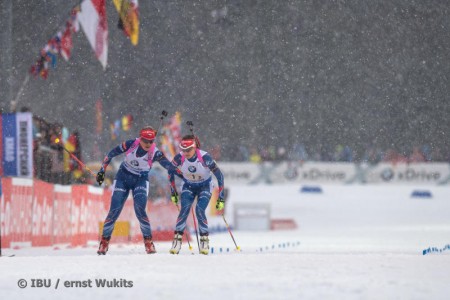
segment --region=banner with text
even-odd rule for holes
[[[283,184],[288,183],[311,184],[410,184],[441,185],[450,184],[450,164],[446,163],[428,163],[400,164],[382,163],[375,165],[365,164],[330,162],[307,162],[303,163],[291,162],[265,162],[258,164],[247,162],[240,163],[230,162],[218,162],[219,166],[224,175],[226,185],[231,184]]]
[[[0,170],[0,175],[5,176],[27,177],[30,178],[33,176],[33,150],[32,127],[32,113],[17,113],[15,114],[2,114],[1,119],[1,147],[0,152],[2,160],[2,167]]]

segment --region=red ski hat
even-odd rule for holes
[[[142,129],[141,128],[140,134],[140,138],[141,138],[152,141],[153,140],[155,139],[156,135],[156,131],[151,127],[146,127]]]

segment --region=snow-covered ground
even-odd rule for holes
[[[214,299],[218,300],[241,299],[448,299],[450,294],[450,249],[438,254],[422,255],[422,251],[430,246],[441,248],[450,243],[450,187],[323,186],[323,194],[300,194],[300,186],[231,186],[226,218],[233,224],[233,207],[236,202],[270,203],[272,218],[294,218],[299,230],[291,231],[266,231],[248,232],[233,230],[233,234],[242,251],[236,253],[228,231],[210,236],[214,253],[208,256],[192,255],[185,244],[179,256],[169,255],[170,242],[156,242],[158,254],[144,255],[143,245],[112,245],[107,256],[96,256],[96,246],[71,249],[36,248],[6,249],[3,254],[15,254],[15,257],[0,257],[0,299]],[[432,199],[410,198],[411,192],[415,189],[432,191]],[[117,287],[98,287],[96,280],[117,281]],[[50,287],[31,287],[33,280],[46,279]],[[72,281],[79,281],[87,287],[65,287]],[[28,287],[18,288],[20,279],[26,280]],[[191,243],[196,250],[196,238]],[[211,219],[212,224],[222,219]]]

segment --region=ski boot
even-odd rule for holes
[[[147,237],[149,238],[144,238],[144,240],[145,250],[147,254],[152,254],[156,253],[156,250],[153,242],[151,237]]]
[[[108,250],[109,243],[110,239],[110,237],[102,237],[101,241],[100,242],[98,252],[97,250],[98,255],[105,255]]]
[[[180,251],[182,243],[182,234],[178,233],[175,233],[172,245],[172,247],[169,252],[172,254],[178,254]]]
[[[209,239],[207,235],[204,235],[200,237],[200,253],[206,255],[208,255],[209,251]]]

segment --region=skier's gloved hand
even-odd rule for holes
[[[96,180],[98,183],[100,187],[104,181],[105,177],[105,172],[102,170],[101,170],[97,173]]]
[[[179,198],[178,193],[176,192],[172,192],[171,197],[172,204],[173,202],[176,206],[178,204]]]
[[[221,197],[220,196],[217,200],[216,205],[216,210],[220,211],[224,209],[224,199]]]

